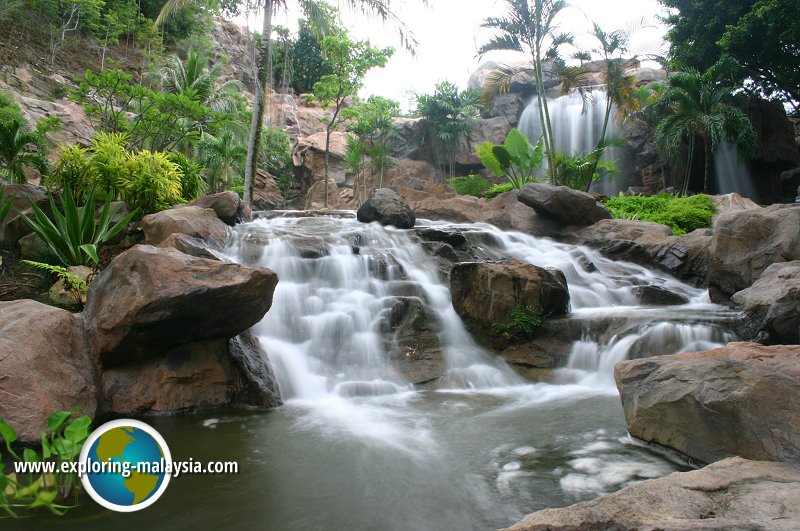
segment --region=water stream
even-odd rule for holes
[[[239,459],[242,473],[229,477],[186,477],[175,479],[162,499],[146,511],[122,516],[83,506],[61,521],[63,528],[106,529],[125,519],[125,524],[180,529],[192,528],[399,530],[491,529],[512,524],[528,512],[593,498],[636,482],[687,468],[680,461],[638,443],[628,436],[612,373],[613,365],[622,359],[714,347],[735,338],[729,330],[732,315],[709,301],[705,292],[639,266],[607,260],[592,250],[481,225],[420,224],[461,232],[482,256],[512,259],[563,270],[570,286],[571,312],[564,326],[578,329],[566,367],[553,371],[547,381],[526,381],[496,355],[475,344],[452,306],[449,290],[434,261],[414,239],[414,233],[358,223],[353,219],[317,217],[259,220],[236,227],[225,254],[239,263],[272,268],[280,277],[271,311],[254,329],[270,358],[285,406],[266,414],[239,413],[147,419],[164,435],[177,459]],[[417,389],[398,372],[385,322],[397,297],[418,298],[437,322],[433,323],[447,366],[431,390]],[[655,285],[683,296],[689,302],[672,308],[640,305],[635,286]]]

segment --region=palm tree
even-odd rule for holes
[[[252,119],[247,148],[247,156],[244,183],[244,202],[251,202],[253,182],[258,163],[266,97],[269,92],[269,84],[271,80],[270,59],[272,44],[272,15],[277,6],[286,6],[288,0],[260,0],[264,14],[261,34],[262,36],[257,64],[257,85],[252,108]],[[413,52],[417,44],[413,35],[392,8],[392,0],[340,0],[351,7],[365,13],[376,14],[380,19],[393,23],[397,29],[401,43],[406,49]],[[296,0],[298,6],[307,19],[325,34],[327,29],[326,11],[321,0]],[[162,24],[172,13],[198,0],[167,0],[158,17],[157,24]],[[427,5],[428,0],[419,0],[423,5]]]
[[[246,146],[236,141],[234,134],[230,131],[225,131],[216,137],[209,135],[204,135],[198,145],[198,160],[205,166],[208,183],[211,193],[222,191],[234,185],[236,178],[240,175],[247,152]]]
[[[48,161],[46,155],[46,148],[43,135],[40,131],[31,131],[27,129],[24,120],[21,116],[14,116],[0,122],[0,176],[13,183],[27,183],[26,168],[33,168],[44,174],[48,169]]]
[[[526,52],[530,53],[537,90],[537,99],[540,123],[543,133],[551,180],[553,180],[555,164],[555,148],[544,82],[545,69],[543,63],[546,58],[554,62],[558,57],[558,46],[572,42],[572,35],[565,33],[559,33],[555,18],[568,4],[566,0],[506,0],[508,12],[507,17],[489,17],[483,21],[482,27],[498,30],[499,34],[478,49],[478,54],[482,55],[490,51],[499,50]],[[494,93],[504,90],[519,71],[508,67],[502,67],[491,76],[487,84],[485,96],[489,97]]]
[[[757,139],[748,116],[738,108],[728,103],[731,99],[733,88],[721,80],[724,66],[719,64],[702,74],[696,71],[677,73],[671,77],[661,98],[652,105],[650,110],[658,119],[655,131],[655,140],[660,151],[671,161],[679,161],[684,144],[688,143],[687,158],[687,170],[682,189],[683,195],[688,192],[690,172],[695,153],[696,138],[701,138],[705,160],[704,169],[704,192],[709,191],[709,179],[712,169],[714,152],[725,142],[733,143],[741,159],[750,156],[757,151]]]

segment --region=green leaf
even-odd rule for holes
[[[494,175],[498,177],[501,177],[505,175],[505,169],[494,154],[493,151],[494,144],[490,142],[485,142],[476,147],[476,151],[483,165]]]
[[[77,443],[83,442],[88,436],[91,423],[91,418],[87,416],[82,416],[69,423],[64,431],[64,437]]]
[[[48,416],[47,423],[47,429],[54,433],[58,431],[65,422],[71,417],[71,412],[60,411],[59,412],[55,412]]]
[[[79,248],[85,252],[90,258],[94,264],[99,264],[99,258],[95,244],[82,244]]]
[[[513,128],[508,134],[503,145],[506,150],[515,164],[519,164],[521,161],[530,160],[533,156],[533,149],[527,137],[515,128]]]
[[[504,170],[504,173],[507,173],[508,169],[512,167],[513,161],[514,163],[512,156],[504,146],[494,145],[492,148],[492,153]]]
[[[38,462],[39,460],[38,454],[33,450],[29,448],[25,448],[23,451],[23,460],[26,462]]]
[[[4,421],[4,419],[0,418],[0,436],[5,440],[7,447],[17,439],[17,434],[13,427]]]

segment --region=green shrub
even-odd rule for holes
[[[511,183],[500,183],[492,186],[483,193],[483,197],[490,200],[501,194],[512,190],[516,190],[515,186]]]
[[[128,155],[127,174],[123,183],[122,197],[131,209],[136,209],[143,215],[152,213],[169,208],[174,204],[183,202],[181,195],[181,181],[182,175],[180,167],[171,161],[165,153],[143,150],[138,153]]]
[[[95,221],[95,210],[94,191],[89,191],[83,210],[79,210],[75,197],[67,184],[61,196],[63,211],[59,210],[51,192],[49,197],[52,215],[52,220],[34,203],[30,204],[34,215],[32,219],[23,214],[21,215],[26,224],[43,240],[52,256],[64,266],[90,265],[99,263],[98,249],[126,226],[137,211],[132,212],[112,226],[110,213],[111,197],[107,195],[99,221]]]
[[[702,194],[688,197],[680,197],[665,193],[653,196],[626,196],[622,195],[608,199],[605,204],[615,218],[622,219],[635,219],[663,224],[671,227],[675,235],[679,236],[698,229],[710,227],[717,208],[709,195]]]
[[[193,162],[181,152],[170,152],[167,156],[168,160],[176,165],[180,168],[181,174],[180,194],[183,200],[190,201],[196,199],[208,191],[208,187],[201,175],[203,168],[202,166]]]
[[[509,318],[508,322],[500,323],[493,323],[491,327],[496,335],[508,334],[514,337],[524,339],[531,338],[543,323],[541,310],[537,307],[532,305],[519,305],[512,308],[509,312]]]
[[[98,132],[92,141],[91,152],[91,165],[93,173],[94,184],[107,194],[115,198],[120,196],[120,190],[123,185],[126,172],[127,154],[127,136],[123,133],[108,133]]]
[[[470,175],[466,176],[460,176],[447,179],[447,184],[454,189],[457,194],[462,195],[468,195],[477,197],[481,197],[490,186],[490,184],[488,180],[478,175]]]
[[[13,427],[0,418],[0,438],[5,444],[6,455],[0,454],[0,512],[14,518],[23,516],[20,511],[45,508],[55,514],[61,515],[71,507],[63,504],[79,485],[77,473],[60,473],[62,463],[73,462],[78,458],[83,444],[88,437],[91,420],[88,416],[77,417],[75,412],[59,411],[48,416],[46,429],[41,431],[41,454],[30,448],[24,448],[21,458],[13,449],[12,445],[17,439],[17,433]],[[17,475],[12,472],[5,473],[6,462],[34,462],[51,460],[56,462],[57,474],[37,474]]]
[[[72,191],[77,202],[81,202],[86,195],[97,183],[97,179],[89,150],[79,145],[63,146],[54,170],[46,179],[47,188],[51,191],[62,191],[68,188]]]

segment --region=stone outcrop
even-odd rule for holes
[[[318,132],[306,137],[301,137],[293,153],[294,163],[302,179],[310,181],[316,178],[320,178],[325,175],[325,146],[326,136],[325,132]],[[346,182],[346,165],[344,161],[346,150],[348,134],[336,131],[331,134],[329,154],[328,177],[338,184]]]
[[[727,302],[732,295],[751,286],[767,268],[774,263],[800,260],[800,206],[775,205],[764,209],[729,212],[718,217],[715,225],[709,265],[709,293],[713,302]]]
[[[417,218],[435,220],[439,220],[455,222],[475,222],[482,221],[486,202],[482,199],[470,196],[455,196],[448,198],[442,199],[430,196],[422,199],[409,201],[409,205]]]
[[[387,188],[382,188],[374,191],[372,195],[357,211],[357,219],[362,222],[366,223],[377,222],[385,226],[392,226],[402,229],[408,229],[413,228],[416,221],[414,214],[405,200],[392,190]]]
[[[173,234],[183,234],[201,241],[208,247],[219,251],[224,247],[229,231],[227,225],[220,220],[215,211],[210,208],[204,208],[200,206],[185,206],[185,207],[166,210],[145,216],[142,220],[141,226],[144,233],[146,245],[160,246]]]
[[[800,424],[800,346],[765,346],[749,343],[732,343],[724,347],[710,351],[654,357],[622,362],[615,367],[615,376],[621,397],[629,432],[637,438],[671,448],[701,462],[708,463],[736,455],[749,459],[785,461],[800,465],[800,432],[794,428]]]
[[[205,195],[185,205],[180,205],[175,208],[184,208],[187,206],[194,206],[213,210],[217,217],[226,224],[230,226],[250,221],[251,215],[245,205],[237,194],[233,192],[221,192],[216,194]]]
[[[268,269],[252,269],[235,264],[192,257],[173,249],[161,249],[145,245],[138,245],[115,258],[91,285],[85,310],[85,315],[91,347],[100,364],[105,368],[131,364],[164,354],[174,348],[190,342],[230,339],[260,321],[271,305],[271,299],[278,277]]]
[[[0,245],[11,248],[24,236],[33,232],[16,211],[24,212],[29,218],[33,216],[31,205],[33,203],[40,207],[46,214],[50,214],[50,206],[47,192],[44,188],[27,184],[13,184],[2,187],[7,197],[13,197],[13,207],[0,225]]]
[[[435,316],[429,315],[420,297],[397,297],[392,299],[386,311],[386,317],[382,323],[382,333],[389,338],[387,352],[394,368],[405,380],[417,386],[430,386],[445,373],[448,367],[437,333],[438,322]]]
[[[672,531],[701,530],[705,531],[760,530],[791,531],[800,528],[800,470],[786,464],[731,458],[695,471],[674,473],[666,477],[645,481],[604,497],[563,508],[542,510],[529,515],[508,530],[516,531],[596,531],[625,530]]]
[[[769,266],[752,286],[733,295],[730,306],[744,311],[748,316],[743,321],[743,337],[756,338],[762,343],[783,345],[800,343],[800,260],[786,263],[777,263]]]
[[[569,295],[566,279],[561,271],[543,268],[513,260],[507,260],[499,262],[463,263],[454,266],[450,276],[450,286],[454,308],[479,341],[485,344],[494,344],[497,335],[492,332],[492,323],[508,323],[512,309],[519,306],[532,306],[539,309],[543,317],[562,315],[569,310]]]
[[[284,196],[272,176],[260,169],[258,169],[254,179],[253,196],[251,204],[253,210],[272,210],[290,208],[295,206],[296,201],[284,201]],[[301,203],[299,207],[302,208],[303,197],[299,199]]]
[[[565,187],[561,186],[556,187],[543,184],[533,183],[525,186],[518,193],[519,201],[531,207],[540,215],[566,225],[581,226],[588,226],[604,219],[610,219],[611,215],[607,208],[599,204],[592,195]]]
[[[320,180],[315,182],[308,191],[305,202],[305,210],[320,210],[324,209],[331,210],[339,209],[341,206],[340,190],[334,179],[328,179],[327,182]],[[326,186],[327,184],[327,206],[325,200]]]
[[[0,416],[15,428],[22,443],[33,444],[40,442],[39,432],[46,427],[48,415],[56,411],[70,411],[79,406],[81,414],[94,416],[97,405],[94,368],[81,318],[67,311],[30,300],[19,300],[10,302],[0,302],[0,398]]]

